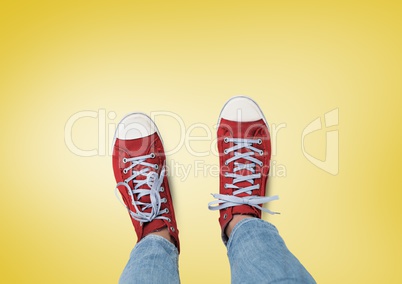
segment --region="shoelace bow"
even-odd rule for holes
[[[149,222],[155,219],[164,219],[170,221],[169,217],[161,216],[169,212],[168,208],[162,209],[161,211],[161,204],[167,202],[166,198],[161,198],[159,193],[164,191],[164,187],[161,187],[165,174],[165,166],[164,164],[159,175],[154,171],[150,171],[151,168],[157,170],[159,165],[146,162],[146,159],[156,157],[152,152],[151,154],[132,158],[123,158],[123,163],[131,163],[130,167],[124,168],[123,173],[127,173],[131,170],[133,174],[123,181],[116,184],[116,190],[120,186],[124,186],[126,189],[131,199],[131,202],[135,209],[135,213],[126,206],[132,218],[142,223]],[[148,195],[150,198],[150,203],[142,202],[141,198]],[[141,165],[146,167],[139,170],[135,170],[135,167]],[[134,189],[130,189],[129,181],[133,181]],[[140,176],[144,176],[146,179],[135,179]],[[151,208],[150,212],[144,212],[147,208]],[[134,195],[137,195],[137,200],[134,199]],[[144,186],[148,187],[149,189],[144,188]],[[115,193],[118,198],[117,191]]]
[[[276,196],[267,197],[263,196],[252,195],[252,191],[260,188],[260,183],[255,184],[255,180],[261,178],[261,173],[255,173],[255,165],[263,166],[263,162],[255,158],[256,153],[263,156],[263,151],[253,146],[253,144],[261,144],[263,140],[259,139],[224,138],[225,143],[234,142],[233,146],[224,150],[224,155],[234,151],[234,155],[225,161],[225,166],[229,165],[229,163],[234,162],[234,168],[232,173],[225,173],[225,177],[234,178],[231,184],[227,183],[223,186],[234,190],[232,195],[216,194],[211,195],[216,199],[208,204],[208,208],[211,210],[219,210],[234,206],[247,205],[254,207],[270,214],[278,214],[277,212],[273,212],[268,209],[262,207],[260,204],[266,203],[280,198]],[[251,185],[245,187],[240,187],[235,184],[246,181]],[[242,170],[247,170],[252,174],[246,175],[237,174],[237,172]],[[236,161],[242,159],[249,161],[251,163],[240,163]],[[239,150],[244,148],[250,150],[250,151],[243,153],[238,152]],[[247,193],[249,196],[242,197],[236,196],[242,193]]]

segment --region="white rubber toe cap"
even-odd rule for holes
[[[140,113],[133,113],[124,117],[120,122],[117,127],[115,135],[115,139],[117,138],[121,140],[129,140],[136,139],[148,136],[158,131],[156,126],[154,122],[146,114]]]
[[[224,106],[221,112],[219,119],[223,118],[227,120],[234,121],[246,122],[255,121],[262,119],[266,122],[265,118],[261,110],[257,104],[250,98],[243,96],[238,96],[230,99]]]

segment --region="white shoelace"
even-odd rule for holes
[[[149,222],[155,219],[164,219],[170,222],[170,218],[161,215],[169,212],[168,208],[161,210],[161,204],[167,202],[166,198],[161,198],[159,193],[164,191],[164,187],[161,187],[165,174],[165,166],[164,164],[159,175],[154,171],[150,171],[150,168],[158,169],[158,165],[145,162],[146,159],[156,157],[152,152],[152,154],[131,158],[124,158],[122,163],[131,163],[131,165],[123,170],[124,173],[128,173],[131,170],[133,174],[122,182],[117,183],[115,193],[118,199],[120,200],[117,195],[117,190],[119,186],[125,186],[126,189],[131,198],[131,202],[134,207],[136,212],[131,211],[126,205],[132,218],[142,223]],[[141,201],[141,198],[148,195],[150,196],[150,203],[145,203]],[[139,165],[147,166],[146,167],[138,171],[133,168]],[[134,189],[130,189],[129,182],[133,181],[134,185]],[[140,180],[135,179],[141,175],[147,178]],[[151,208],[151,212],[144,212],[147,208]],[[140,188],[145,185],[150,189]],[[137,201],[133,198],[136,193],[137,195]]]
[[[278,214],[277,212],[273,212],[268,209],[262,207],[260,204],[266,203],[280,198],[277,196],[268,197],[252,195],[252,190],[260,189],[260,184],[255,184],[255,179],[261,178],[261,173],[255,173],[255,165],[263,166],[263,162],[255,158],[256,154],[263,155],[263,151],[253,146],[253,144],[261,144],[263,140],[259,139],[224,138],[225,143],[234,142],[233,146],[224,150],[224,155],[234,151],[234,155],[225,161],[225,166],[229,165],[229,163],[234,162],[234,166],[233,173],[225,173],[225,177],[234,178],[231,184],[225,183],[225,188],[234,189],[233,195],[215,194],[211,195],[216,199],[208,204],[208,208],[211,210],[219,210],[234,206],[247,205],[252,206],[258,209],[271,214]],[[249,175],[242,175],[236,173],[239,171],[245,169],[252,173]],[[246,187],[240,187],[235,184],[246,181],[251,184]],[[237,162],[235,162],[241,158],[250,162],[245,164]],[[243,148],[250,150],[250,151],[243,153],[237,151]],[[237,194],[246,193],[250,196],[240,197]]]

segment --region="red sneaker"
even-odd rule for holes
[[[228,239],[224,232],[227,225],[232,219],[234,214],[251,215],[261,219],[261,211],[267,212],[271,214],[277,213],[262,207],[263,203],[278,199],[278,196],[269,197],[265,197],[266,186],[270,167],[271,149],[271,143],[268,125],[262,112],[256,103],[249,98],[240,96],[231,99],[226,103],[220,114],[217,133],[220,168],[220,194],[211,194],[217,199],[209,203],[209,210],[220,210],[220,216],[219,220],[222,230],[222,239],[226,243]]]
[[[136,232],[139,241],[148,234],[167,227],[170,234],[175,241],[176,245],[179,251],[179,243],[178,232],[171,195],[167,178],[165,164],[166,158],[164,152],[163,143],[155,124],[147,115],[139,113],[134,113],[128,115],[122,119],[117,128],[113,145],[113,169],[118,189],[127,208]]]

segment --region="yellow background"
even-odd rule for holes
[[[65,124],[72,115],[83,110],[112,113],[106,120],[106,142],[113,134],[110,129],[128,112],[170,111],[179,115],[189,128],[194,123],[205,123],[212,131],[220,110],[227,99],[238,94],[248,95],[257,101],[271,124],[287,123],[278,134],[275,162],[286,167],[286,177],[273,177],[270,181],[270,194],[279,194],[281,199],[272,203],[270,209],[281,211],[281,215],[263,217],[277,226],[286,243],[319,283],[401,283],[402,244],[401,215],[401,166],[402,16],[399,1],[1,1],[0,8],[1,180],[0,206],[1,214],[1,283],[116,283],[136,239],[126,212],[114,196],[115,183],[109,154],[83,158],[72,153],[65,144]],[[229,283],[230,275],[225,249],[219,237],[218,214],[207,210],[207,203],[213,199],[208,193],[217,192],[218,178],[212,175],[195,177],[194,170],[184,182],[176,174],[171,180],[181,238],[180,274],[183,283]],[[334,108],[339,110],[339,148],[339,175],[333,176],[314,166],[302,155],[300,134],[309,123]],[[84,149],[96,149],[98,144],[97,119],[81,119],[74,125],[72,137],[75,144]],[[180,130],[172,118],[156,120],[168,149],[175,147]],[[213,154],[201,158],[193,157],[184,146],[168,160],[191,166],[196,159],[213,166],[218,161]],[[305,139],[308,152],[323,159],[325,155],[325,129]],[[211,141],[191,143],[198,151],[210,149]],[[204,135],[205,131],[198,129],[192,135]]]

